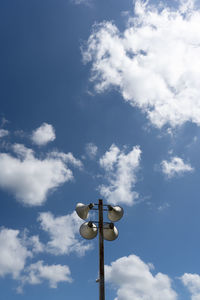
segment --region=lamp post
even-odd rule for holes
[[[99,199],[98,204],[90,203],[89,205],[85,205],[79,202],[76,207],[76,211],[79,217],[84,220],[88,218],[90,210],[98,210],[98,221],[91,221],[83,223],[80,228],[80,233],[83,238],[88,239],[92,239],[96,237],[99,231],[99,280],[98,278],[99,286],[99,300],[105,300],[105,296],[104,273],[104,239],[110,241],[115,240],[118,236],[118,231],[113,222],[115,222],[121,219],[123,215],[123,209],[119,206],[104,205],[102,199]],[[103,217],[103,211],[108,211],[108,218],[111,222],[104,222]],[[99,224],[97,227],[95,223]]]

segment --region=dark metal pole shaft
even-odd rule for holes
[[[99,201],[98,207],[99,211],[99,300],[105,300],[105,296],[104,279],[104,246],[103,229],[103,202],[100,198]]]

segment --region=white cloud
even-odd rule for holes
[[[197,274],[195,274],[185,273],[181,278],[182,283],[187,287],[191,294],[191,299],[194,300],[200,300],[200,276]]]
[[[92,244],[87,244],[83,241],[79,241],[78,236],[79,238],[79,229],[82,222],[75,212],[71,214],[57,217],[55,217],[49,212],[45,212],[40,214],[38,219],[41,223],[41,228],[49,234],[50,240],[45,247],[46,251],[56,255],[68,254],[72,252],[76,252],[77,254],[82,255],[91,248]]]
[[[92,2],[92,0],[71,0],[74,4],[78,5],[83,4],[87,6],[90,6]]]
[[[163,211],[169,208],[170,206],[170,204],[169,203],[165,203],[163,204],[158,207],[158,211],[162,212]]]
[[[100,160],[100,164],[102,168],[103,167],[106,171],[112,171],[115,163],[116,163],[117,160],[120,153],[120,149],[116,146],[113,143],[110,148]]]
[[[138,193],[133,190],[137,179],[136,177],[136,173],[139,167],[140,161],[141,151],[139,147],[135,146],[130,152],[126,154],[113,144],[110,148],[100,160],[100,165],[105,171],[105,176],[108,181],[108,185],[100,185],[100,192],[103,197],[104,196],[109,203],[116,204],[123,203],[129,205],[134,205],[134,200],[138,198]]]
[[[92,159],[96,156],[98,149],[98,147],[93,143],[87,143],[85,148],[86,150],[87,155]]]
[[[33,253],[37,253],[44,252],[45,249],[45,245],[42,243],[41,243],[38,235],[34,235],[30,237],[27,236],[27,234],[26,230],[25,230],[23,238],[23,244],[27,246],[25,247],[30,247],[32,252]]]
[[[129,102],[133,107],[139,107],[142,111],[146,113],[150,121],[156,126],[160,128],[165,124],[169,124],[173,127],[184,123],[190,121],[198,125],[200,125],[200,50],[200,10],[193,8],[195,1],[179,1],[179,6],[175,11],[175,8],[151,6],[148,1],[144,2],[137,0],[135,3],[135,17],[128,20],[126,29],[122,32],[111,22],[104,22],[95,26],[93,32],[89,38],[85,49],[83,49],[83,56],[84,62],[92,62],[92,75],[91,80],[94,81],[97,92],[102,92],[112,87],[118,87],[125,101]]]
[[[54,128],[53,127],[51,124],[43,123],[41,126],[32,132],[31,138],[34,143],[40,146],[46,145],[48,143],[54,140],[55,140],[56,137]]]
[[[195,9],[194,8],[194,7],[196,0],[180,0],[180,11],[183,13],[187,12],[187,11]]]
[[[51,265],[45,264],[41,261],[27,265],[27,258],[33,258],[35,254],[53,249],[52,254],[64,254],[56,252],[56,246],[60,247],[56,245],[56,241],[52,241],[53,246],[49,243],[45,245],[41,243],[37,235],[28,236],[28,232],[26,229],[21,233],[17,230],[2,228],[0,230],[0,278],[10,274],[13,279],[18,281],[19,285],[17,289],[17,293],[22,293],[25,284],[42,284],[44,280],[49,281],[49,286],[56,289],[59,282],[72,282],[71,273],[69,267],[66,265],[55,264]],[[78,242],[74,236],[77,232],[78,224],[75,215],[69,215],[68,219],[63,226],[67,226],[66,231],[61,225],[63,218],[54,218],[54,224],[51,224],[51,228],[47,228],[51,231],[54,225],[54,232],[51,236],[58,230],[59,234],[58,233],[57,241],[62,243],[61,248],[65,242],[65,247],[71,247],[65,253],[73,251],[83,254],[88,249],[87,245]],[[45,223],[45,213],[43,213],[41,219],[43,218],[43,226]],[[69,244],[66,246],[66,238]],[[62,237],[64,241],[58,239]],[[71,245],[69,241],[71,238]],[[84,249],[81,249],[82,245]],[[61,229],[62,233],[59,232]]]
[[[121,258],[113,262],[112,262],[110,266],[105,266],[106,280],[114,285],[117,289],[117,296],[115,300],[154,300],[173,300],[177,299],[176,292],[172,289],[171,284],[171,280],[167,275],[160,273],[153,275],[151,271],[153,265],[144,263],[138,256],[134,255],[129,255],[131,256]]]
[[[16,279],[20,276],[21,271],[23,271],[27,258],[32,255],[23,244],[23,241],[20,239],[18,230],[15,230],[4,228],[0,230],[0,277],[4,277],[6,275],[12,275],[13,278]]]
[[[4,129],[0,129],[0,138],[1,138],[8,135],[9,133],[9,131]]]
[[[73,179],[73,174],[66,164],[70,163],[76,166],[81,166],[81,162],[73,157],[71,153],[67,154],[56,152],[49,153],[46,158],[42,159],[36,158],[32,149],[27,149],[24,145],[16,144],[13,147],[16,157],[6,153],[0,153],[0,188],[7,190],[13,194],[22,203],[30,206],[41,205],[45,202],[48,192],[53,191],[62,184]]]
[[[48,280],[51,288],[57,288],[57,284],[60,282],[70,282],[72,281],[71,277],[71,273],[69,267],[66,265],[59,265],[61,264],[53,265],[44,265],[43,261],[39,261],[36,263],[32,264],[26,268],[25,272],[28,274],[23,277],[23,285],[26,283],[33,284],[31,285],[41,284],[44,280]]]
[[[194,171],[190,164],[186,164],[181,158],[177,157],[172,157],[170,161],[163,160],[161,163],[162,172],[166,175],[167,175],[167,177],[171,178],[177,175],[181,175],[187,172],[191,172]]]
[[[83,165],[82,166],[82,162],[78,159],[75,158],[71,152],[67,153],[59,152],[55,151],[51,151],[53,152],[50,152],[49,157],[59,159],[61,159],[63,162],[71,164],[81,169]]]

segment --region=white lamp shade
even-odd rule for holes
[[[118,206],[109,206],[108,209],[108,216],[109,220],[112,220],[110,221],[115,222],[121,219],[124,213],[124,211],[122,207]]]
[[[104,223],[103,230],[103,236],[105,240],[111,241],[115,240],[118,236],[118,231],[116,227],[115,228],[114,224],[106,223],[105,225]]]
[[[80,231],[80,234],[83,238],[88,239],[92,239],[96,237],[98,232],[98,228],[97,227],[94,223],[90,222],[86,222],[82,224],[79,231]]]
[[[84,220],[88,218],[89,210],[90,210],[89,206],[81,203],[78,203],[76,206],[76,211],[79,217]]]

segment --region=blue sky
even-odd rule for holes
[[[84,241],[79,234],[79,228],[82,222],[74,212],[77,201],[87,204],[102,198],[105,203],[120,205],[125,209],[124,217],[116,225],[119,231],[119,238],[113,242],[105,242],[106,299],[113,300],[196,300],[200,299],[199,237],[200,231],[199,172],[200,126],[200,32],[200,10],[198,1],[190,0],[164,1],[138,1],[56,0],[24,1],[2,0],[0,6],[0,28],[1,46],[0,50],[1,78],[0,97],[1,101],[0,122],[0,196],[1,200],[0,221],[0,286],[2,299],[86,299],[91,300],[98,297],[98,285],[95,281],[98,276],[98,240]]]

